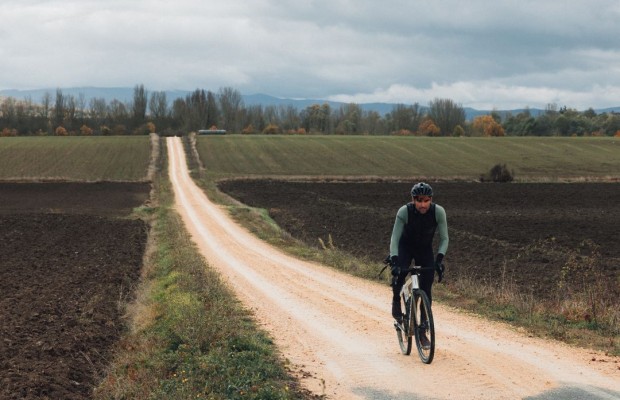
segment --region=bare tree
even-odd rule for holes
[[[77,118],[79,122],[80,127],[85,124],[86,103],[85,94],[82,92],[80,92],[76,100],[77,112]]]
[[[50,107],[51,103],[51,97],[50,93],[46,91],[43,96],[41,102],[41,107],[42,117],[46,118],[46,120],[49,116]]]
[[[92,98],[89,103],[89,113],[92,120],[91,124],[96,128],[98,128],[105,123],[107,115],[107,106],[105,98]]]
[[[110,102],[108,109],[108,114],[113,123],[118,124],[122,124],[126,123],[129,117],[129,114],[127,110],[127,106],[119,100],[115,99]]]
[[[404,104],[399,104],[395,105],[390,113],[386,117],[389,121],[390,125],[390,129],[392,132],[396,131],[407,130],[411,132],[416,132],[421,122],[423,115],[418,104],[416,103],[410,107]]]
[[[211,91],[207,91],[207,115],[205,128],[210,128],[217,125],[219,120],[219,111],[217,101],[215,95]]]
[[[457,126],[465,126],[465,112],[463,107],[455,103],[449,99],[436,99],[430,102],[428,115],[435,124],[440,130],[440,135],[445,136],[451,135]]]
[[[151,94],[149,101],[149,111],[151,116],[155,122],[156,126],[159,126],[163,120],[167,117],[168,113],[168,108],[167,97],[165,91],[156,91]]]
[[[240,122],[240,111],[243,105],[242,97],[239,91],[229,87],[225,87],[220,89],[218,97],[222,116],[223,128],[233,132],[239,132],[240,130],[239,126]]]
[[[131,108],[132,118],[132,122],[134,127],[138,127],[145,122],[146,112],[148,101],[148,96],[147,92],[142,84],[135,86],[134,91],[133,103]]]
[[[297,130],[300,126],[301,122],[298,110],[294,106],[290,105],[285,106],[281,104],[278,108],[278,115],[282,129],[285,131]]]
[[[76,115],[77,103],[75,98],[72,94],[66,97],[65,105],[66,103],[65,110],[65,124],[66,124],[65,128],[69,131],[76,129]]]
[[[64,121],[65,111],[65,98],[63,94],[61,89],[57,89],[56,92],[55,105],[54,105],[52,121],[53,119],[53,129],[63,125]]]

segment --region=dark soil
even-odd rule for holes
[[[0,183],[0,399],[89,399],[109,360],[112,349],[124,328],[120,305],[131,297],[132,289],[138,280],[147,237],[147,227],[144,221],[126,218],[133,208],[145,202],[149,195],[150,185],[109,183],[86,184],[72,183]]]
[[[616,295],[620,293],[617,279],[620,272],[620,184],[577,183],[561,184],[431,182],[435,192],[434,200],[447,210],[450,242],[446,259],[447,277],[466,276],[494,285],[514,283],[520,288],[542,297],[549,297],[556,293],[563,269],[573,254],[581,265],[593,259],[592,270],[585,273],[587,282],[601,275],[607,278],[602,279]],[[221,182],[218,188],[248,205],[267,209],[271,217],[287,232],[313,246],[319,246],[318,238],[326,242],[330,234],[335,246],[356,256],[379,262],[388,254],[391,232],[397,209],[410,200],[411,183],[393,182],[291,182],[268,180],[238,180]],[[583,281],[584,274],[578,272],[568,275],[568,280]],[[592,255],[592,249],[601,255],[582,259],[579,255]],[[587,239],[591,244],[582,246]]]

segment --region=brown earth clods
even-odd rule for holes
[[[92,397],[92,391],[110,361],[112,347],[124,329],[121,305],[132,297],[132,290],[139,277],[147,236],[147,227],[144,221],[126,218],[133,208],[147,202],[151,185],[139,183],[0,183],[0,399],[83,399]]]
[[[567,266],[593,261],[593,270],[587,273],[586,279],[595,279],[595,274],[602,274],[609,289],[619,294],[618,279],[620,271],[620,206],[620,183],[505,183],[431,182],[435,193],[434,201],[446,208],[450,239],[446,263],[446,280],[456,276],[467,276],[494,285],[513,283],[519,288],[540,298],[557,292],[560,279],[582,278],[578,270],[562,277],[562,270],[567,271]],[[397,209],[410,200],[411,182],[289,182],[273,180],[233,180],[220,182],[218,188],[247,205],[267,209],[271,217],[287,232],[313,246],[319,246],[319,237],[327,244],[330,235],[334,246],[357,256],[380,262],[388,254],[391,232]],[[592,257],[592,249],[601,254]],[[592,243],[583,246],[584,240]],[[580,255],[591,256],[582,259]]]

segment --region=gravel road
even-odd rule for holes
[[[324,266],[295,259],[261,241],[233,222],[224,208],[211,202],[190,178],[180,138],[168,138],[169,172],[175,195],[176,207],[198,247],[210,266],[218,270],[264,328],[269,332],[305,387],[330,399],[549,399],[567,398],[620,399],[620,360],[594,351],[571,348],[556,342],[529,337],[524,333],[502,324],[491,322],[447,308],[437,303],[433,305],[437,338],[435,358],[431,365],[422,364],[414,351],[410,357],[401,355],[390,315],[390,289],[385,285],[356,278]]]

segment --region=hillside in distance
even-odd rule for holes
[[[60,89],[64,95],[71,95],[77,98],[83,97],[88,105],[91,98],[104,98],[108,103],[115,99],[128,104],[133,100],[134,89],[129,87],[74,87]],[[319,99],[299,99],[281,98],[265,94],[242,95],[245,106],[261,105],[265,106],[294,106],[298,111],[314,104],[329,104],[333,111],[348,103]],[[10,89],[0,90],[0,97],[12,97],[18,99],[29,99],[36,103],[40,103],[43,97],[47,92],[51,97],[51,102],[55,100],[56,88],[46,88],[42,89],[20,90]],[[393,110],[397,103],[360,103],[360,108],[365,111],[374,111],[383,116]],[[167,101],[171,104],[176,98],[183,98],[193,91],[185,90],[166,90]],[[471,120],[477,116],[489,114],[492,110],[481,110],[465,107],[466,120]],[[517,114],[526,110],[525,109],[495,110],[501,114]],[[620,106],[594,110],[598,113],[609,112],[620,112]],[[533,117],[541,114],[545,110],[534,108],[528,108]],[[419,104],[422,110],[427,108],[427,104]],[[404,105],[414,105],[410,103]]]

